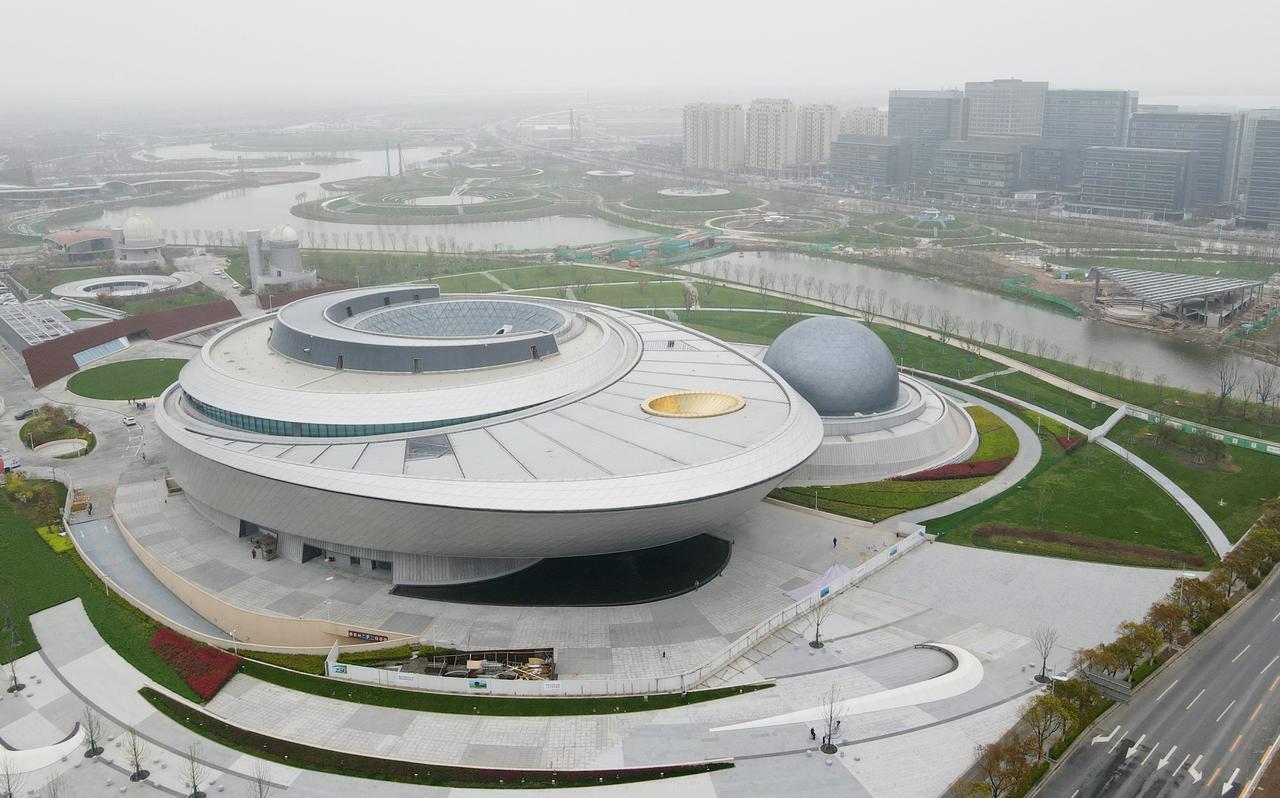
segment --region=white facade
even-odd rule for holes
[[[888,136],[887,124],[888,120],[887,111],[874,107],[852,107],[841,117],[839,133],[846,134],[873,136]]]
[[[795,105],[789,99],[764,98],[753,101],[746,113],[746,153],[745,164],[747,168],[769,174],[792,168],[797,164],[797,144],[798,120]]]
[[[742,167],[744,160],[744,117],[741,105],[721,103],[697,103],[686,105],[683,112],[684,164],[689,169],[727,172]]]
[[[968,136],[1038,136],[1042,134],[1048,87],[1048,82],[1023,81],[1016,79],[1002,79],[986,82],[966,82],[965,95],[968,116],[967,131]]]
[[[111,231],[115,266],[125,270],[137,270],[145,268],[163,268],[165,264],[162,250],[164,243],[154,223],[149,217],[139,214],[135,214],[127,219],[123,227],[113,227]]]
[[[310,288],[317,284],[316,272],[305,270],[302,264],[299,246],[299,237],[295,229],[288,225],[277,225],[267,236],[265,253],[260,230],[246,230],[245,238],[248,251],[248,271],[251,289],[256,292],[272,287],[282,287],[290,289]]]
[[[824,162],[830,159],[831,145],[838,133],[839,119],[838,109],[834,105],[822,104],[803,104],[797,108],[797,163],[808,164]]]

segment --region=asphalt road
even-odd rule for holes
[[[1109,715],[1090,739],[1082,740],[1037,795],[1049,798],[1108,798],[1172,796],[1241,796],[1257,776],[1262,761],[1280,732],[1280,575],[1270,578],[1251,599],[1138,692],[1130,703]]]

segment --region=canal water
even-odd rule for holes
[[[718,267],[722,276],[737,280],[736,267],[740,266],[744,282],[753,267],[780,276],[794,274],[823,281],[859,285],[875,293],[882,289],[902,301],[949,310],[965,320],[988,320],[1033,337],[1042,337],[1061,348],[1061,358],[1073,354],[1076,363],[1083,366],[1092,355],[1103,365],[1119,360],[1142,367],[1145,381],[1152,381],[1157,374],[1167,375],[1170,385],[1202,390],[1214,387],[1214,370],[1222,354],[1209,346],[1173,335],[1120,326],[1090,319],[1078,319],[1028,304],[937,280],[837,260],[783,252],[751,252],[740,258],[736,253],[687,265],[685,269],[705,273]],[[1246,373],[1258,364],[1253,360],[1236,354],[1226,354],[1239,360]]]
[[[270,171],[296,170],[321,174],[312,180],[248,189],[236,189],[176,205],[125,207],[107,210],[94,223],[119,226],[131,213],[140,212],[150,216],[172,244],[195,243],[189,230],[242,231],[249,229],[267,230],[284,222],[297,228],[304,246],[311,248],[348,248],[413,250],[451,248],[467,249],[516,248],[545,248],[563,244],[581,244],[647,236],[646,232],[587,216],[541,217],[514,221],[411,225],[367,225],[305,220],[291,215],[290,208],[297,203],[338,195],[323,189],[320,184],[346,178],[385,174],[386,156],[383,150],[332,153],[355,161],[335,164],[309,164]],[[216,151],[208,143],[157,148],[148,153],[164,160],[217,158],[229,159],[229,169],[237,155],[247,158],[279,157],[286,154],[306,159],[302,153]],[[452,148],[446,147],[415,147],[404,150],[405,164],[422,164]],[[397,153],[391,152],[393,170],[397,168]],[[364,244],[357,242],[357,235],[364,235]]]

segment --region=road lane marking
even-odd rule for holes
[[[1188,768],[1188,774],[1192,777],[1193,783],[1199,783],[1203,778],[1203,772],[1199,771],[1197,767],[1203,758],[1203,755],[1198,755],[1192,764]]]
[[[1264,674],[1277,660],[1280,660],[1280,655],[1276,655],[1260,672],[1260,675]]]
[[[1242,739],[1242,734],[1237,736],[1233,742],[1229,749],[1229,753],[1233,753]]]
[[[1156,700],[1158,702],[1177,684],[1179,680],[1175,679],[1171,684],[1162,691]],[[1280,659],[1280,655],[1276,658]]]
[[[1277,684],[1280,684],[1280,676],[1278,676],[1274,679],[1269,688],[1269,692],[1274,691],[1276,688]]]
[[[1231,663],[1235,663],[1251,646],[1251,644],[1247,644],[1231,661]]]
[[[1159,748],[1160,744],[1158,741],[1149,751],[1140,764],[1144,766],[1158,748]]]
[[[1185,710],[1190,710],[1191,708],[1196,702],[1202,696],[1206,689],[1202,689],[1192,700],[1187,706]]]
[[[1091,744],[1096,744],[1111,741],[1115,735],[1119,732],[1121,727],[1117,726],[1111,733],[1105,736],[1099,735],[1094,737]]]
[[[1115,741],[1107,753],[1110,754],[1114,752],[1123,741],[1123,733]]]
[[[1276,622],[1278,618],[1279,620],[1280,618],[1280,612],[1279,612],[1272,618],[1272,622]]]
[[[1255,720],[1263,706],[1263,702],[1259,702],[1249,719],[1249,723]]]
[[[1206,785],[1207,788],[1212,787],[1218,776],[1221,771],[1221,766],[1215,769]]]
[[[1233,699],[1216,719],[1215,722],[1220,722],[1223,717],[1234,705],[1237,702]]]
[[[1167,765],[1177,750],[1178,746],[1174,745],[1162,759],[1158,761],[1157,767],[1157,771]]]
[[[1173,773],[1172,772],[1171,778],[1175,777],[1181,769],[1186,763],[1190,756],[1188,753],[1179,764]]]
[[[1079,795],[1080,791],[1079,789],[1078,789],[1074,791],[1070,797],[1071,798],[1075,798]]]
[[[1136,752],[1144,740],[1145,740],[1146,734],[1142,734],[1138,739],[1128,750],[1125,755],[1126,760],[1132,757]]]
[[[1222,794],[1225,795],[1236,781],[1236,779],[1240,772],[1240,768],[1237,767],[1230,776],[1224,782],[1222,788]]]

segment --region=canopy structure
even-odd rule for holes
[[[1106,280],[1122,293],[1137,299],[1145,305],[1152,305],[1180,317],[1201,317],[1213,326],[1217,326],[1221,320],[1253,301],[1263,288],[1262,281],[1112,267],[1094,267],[1089,276],[1095,283],[1095,302],[1101,281]]]

